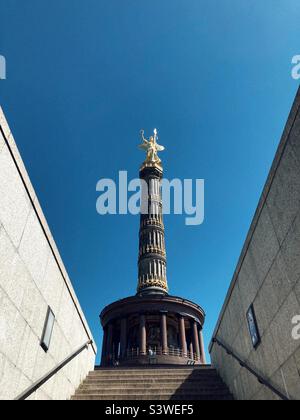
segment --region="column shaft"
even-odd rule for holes
[[[146,333],[146,319],[145,315],[140,315],[140,354],[145,355],[147,354],[147,350]]]
[[[127,345],[127,319],[125,318],[124,317],[121,321],[121,337],[120,341],[121,345],[121,359],[123,359],[126,357]]]
[[[107,330],[108,329],[104,328],[104,332],[102,346],[102,351],[101,362],[101,366],[105,366],[106,362],[107,350]]]
[[[201,362],[202,364],[206,364],[206,359],[204,343],[203,334],[201,329],[199,336],[200,334],[200,341],[201,357]]]
[[[180,346],[184,357],[187,357],[187,344],[186,337],[185,324],[185,320],[183,316],[182,315],[179,319],[180,340]]]
[[[193,341],[194,348],[197,358],[197,359],[199,362],[201,358],[200,349],[199,340],[198,329],[197,322],[195,321],[193,321]]]
[[[191,360],[194,360],[194,352],[193,343],[191,340],[189,347],[190,356]]]
[[[161,317],[161,332],[162,338],[161,336],[162,342],[162,350],[163,354],[168,354],[168,345],[167,326],[167,314],[162,314]]]
[[[109,364],[112,362],[113,344],[113,325],[112,323],[108,325],[107,345],[106,348],[106,357]]]

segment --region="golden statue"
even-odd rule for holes
[[[161,159],[158,156],[158,152],[161,152],[165,150],[165,148],[157,143],[158,138],[158,134],[157,129],[154,129],[154,136],[151,136],[149,140],[146,139],[144,135],[144,130],[141,130],[141,135],[143,143],[139,146],[139,148],[147,153],[146,163],[159,164],[161,163]]]

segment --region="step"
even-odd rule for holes
[[[104,388],[89,388],[81,387],[78,391],[79,394],[97,394],[101,395],[105,394],[110,395],[121,395],[128,394],[126,395],[137,394],[145,395],[154,394],[159,394],[163,388],[157,386],[156,387],[150,388],[141,389],[136,387],[128,388]],[[224,387],[207,388],[203,387],[181,387],[177,388],[171,387],[167,388],[164,386],[163,391],[171,395],[178,393],[194,393],[198,395],[201,394],[212,393],[217,394],[228,393],[228,390]]]
[[[105,386],[109,386],[120,385],[125,386],[132,385],[141,386],[145,385],[146,386],[150,386],[154,384],[167,385],[165,386],[171,385],[175,385],[190,384],[195,386],[200,383],[206,386],[210,386],[216,384],[223,384],[222,380],[219,378],[212,380],[199,381],[198,379],[188,379],[184,381],[175,378],[173,379],[158,380],[154,379],[127,379],[122,378],[118,379],[105,379],[107,380],[99,379],[88,379],[84,382],[90,385]]]
[[[137,390],[135,389],[145,390],[162,389],[162,387],[167,390],[174,391],[174,392],[179,389],[198,390],[206,389],[213,390],[226,389],[225,385],[221,382],[212,384],[204,384],[200,383],[196,384],[163,384],[165,385],[157,384],[144,385],[134,384],[122,384],[104,385],[85,383],[82,384],[79,389],[88,391],[91,390],[96,390],[100,392],[104,390],[113,390],[117,391],[119,388],[122,392],[126,392],[130,390]]]
[[[122,368],[101,368],[89,373],[87,378],[80,386],[72,400],[137,401],[147,400],[151,401],[160,400],[174,401],[213,400],[234,400],[228,389],[218,375],[216,370],[210,366],[200,367],[172,367],[168,368],[155,366],[151,367]]]
[[[183,380],[174,379],[158,380],[152,379],[142,380],[144,379],[134,380],[125,380],[122,378],[118,379],[97,380],[99,379],[86,379],[83,384],[87,384],[95,386],[113,386],[117,385],[124,386],[130,386],[134,385],[139,386],[150,386],[154,385],[161,386],[178,386],[186,384],[192,386],[196,386],[199,384],[206,386],[219,385],[221,384],[224,385],[223,381],[219,378],[212,380],[207,380],[203,381],[201,380],[189,379],[182,381]]]
[[[135,379],[142,378],[158,378],[156,379],[164,378],[177,378],[182,379],[191,377],[200,379],[205,378],[214,378],[218,376],[216,372],[203,374],[195,373],[174,373],[162,372],[158,373],[152,372],[142,372],[133,374],[126,372],[118,372],[114,371],[113,373],[108,373],[104,372],[100,374],[98,373],[90,373],[87,377],[93,377],[109,379],[110,378],[137,378]]]
[[[186,382],[179,381],[159,382],[161,381],[146,382],[142,381],[138,382],[134,381],[104,381],[104,382],[86,380],[80,385],[87,387],[93,387],[98,389],[105,388],[113,388],[117,387],[124,388],[130,388],[135,387],[139,388],[160,387],[167,387],[178,388],[183,386],[192,388],[195,387],[211,388],[212,387],[224,387],[225,385],[222,380],[211,381],[207,382],[199,381],[184,381]]]
[[[207,376],[200,378],[196,376],[186,376],[182,377],[174,376],[162,376],[158,377],[150,375],[144,376],[128,376],[123,375],[117,376],[88,376],[86,380],[94,381],[98,381],[106,382],[112,381],[145,382],[168,382],[173,381],[180,382],[191,381],[195,382],[196,381],[209,382],[219,380],[219,376]]]
[[[142,394],[125,395],[121,394],[117,394],[113,395],[105,394],[100,395],[98,394],[78,394],[71,400],[92,400],[115,401],[148,401],[169,400],[178,401],[196,401],[201,400],[205,401],[210,400],[233,400],[233,397],[227,392],[217,395],[213,393],[199,394],[181,394],[171,395],[166,393],[160,392],[162,393],[148,395]]]
[[[152,368],[129,369],[121,368],[115,368],[113,369],[100,369],[90,372],[92,374],[109,374],[120,373],[135,374],[148,373],[152,372],[154,374],[159,374],[163,373],[172,374],[198,374],[207,373],[205,374],[217,373],[215,369],[211,368],[208,369],[194,368],[174,369],[176,368],[170,369],[160,368],[156,369]]]
[[[208,370],[204,371],[181,371],[177,372],[171,371],[166,371],[158,370],[160,371],[150,370],[144,370],[133,372],[122,370],[115,370],[113,371],[102,371],[90,372],[89,375],[94,376],[131,376],[135,377],[140,376],[158,376],[156,377],[164,376],[168,376],[189,377],[187,376],[203,377],[218,376],[217,372]]]
[[[160,371],[158,370],[173,371],[195,371],[216,370],[215,368],[210,365],[199,365],[195,366],[189,365],[179,365],[181,366],[175,365],[142,365],[138,366],[129,366],[107,367],[96,367],[93,371],[93,372],[104,371],[112,371],[116,370],[131,371],[151,370]]]
[[[143,383],[148,384],[158,383],[159,384],[172,384],[191,383],[195,383],[200,382],[204,384],[209,384],[217,382],[218,383],[223,382],[219,377],[211,378],[200,379],[194,378],[181,378],[163,377],[159,379],[150,377],[138,378],[118,377],[120,378],[91,378],[89,377],[85,380],[91,383],[104,384],[110,384],[117,383],[128,384],[132,383],[143,384]]]

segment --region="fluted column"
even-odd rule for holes
[[[186,337],[185,324],[185,320],[183,316],[180,316],[179,321],[180,340],[180,344],[182,351],[184,357],[187,357],[187,344]]]
[[[200,336],[200,342],[201,358],[201,363],[205,365],[206,363],[206,357],[204,344],[203,333],[201,329],[199,336]]]
[[[141,214],[139,254],[139,260],[138,262],[139,268],[137,293],[142,295],[149,294],[167,294],[168,290],[166,269],[167,263],[166,259],[165,238],[165,234],[162,213],[163,215],[162,198],[160,184],[163,177],[163,170],[162,166],[154,163],[144,163],[140,171],[140,177],[148,187],[143,194],[143,201],[147,201],[147,205],[143,204],[142,208],[148,208],[147,214]]]
[[[139,336],[140,342],[140,353],[141,355],[145,355],[147,354],[147,350],[146,333],[146,319],[145,315],[140,315],[140,327],[139,332],[140,338]]]
[[[162,338],[161,336],[162,342],[162,351],[164,355],[168,354],[168,345],[167,326],[167,314],[165,313],[164,312],[161,316],[161,332]]]
[[[127,319],[125,318],[124,317],[121,321],[121,337],[120,341],[121,345],[121,359],[124,359],[126,355],[127,347]]]
[[[199,341],[198,328],[197,323],[196,321],[192,321],[193,333],[193,342],[194,350],[196,354],[198,362],[201,358],[200,349]]]

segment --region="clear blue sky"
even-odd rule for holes
[[[239,256],[299,83],[291,78],[291,58],[300,52],[300,0],[87,0],[0,0],[1,19],[0,34],[0,52],[7,60],[7,81],[0,81],[0,99],[46,216],[87,318],[99,345],[102,337],[98,316],[103,307],[115,300],[135,293],[137,278],[137,260],[139,217],[115,216],[100,217],[96,212],[96,183],[101,177],[116,178],[119,170],[128,170],[130,177],[136,177],[143,156],[137,149],[139,129],[159,129],[161,142],[168,148],[163,156],[166,176],[170,178],[204,178],[206,182],[206,221],[201,227],[186,227],[182,216],[166,217],[168,257],[168,276],[171,293],[189,298],[203,306],[207,314],[205,337],[208,344]]]

